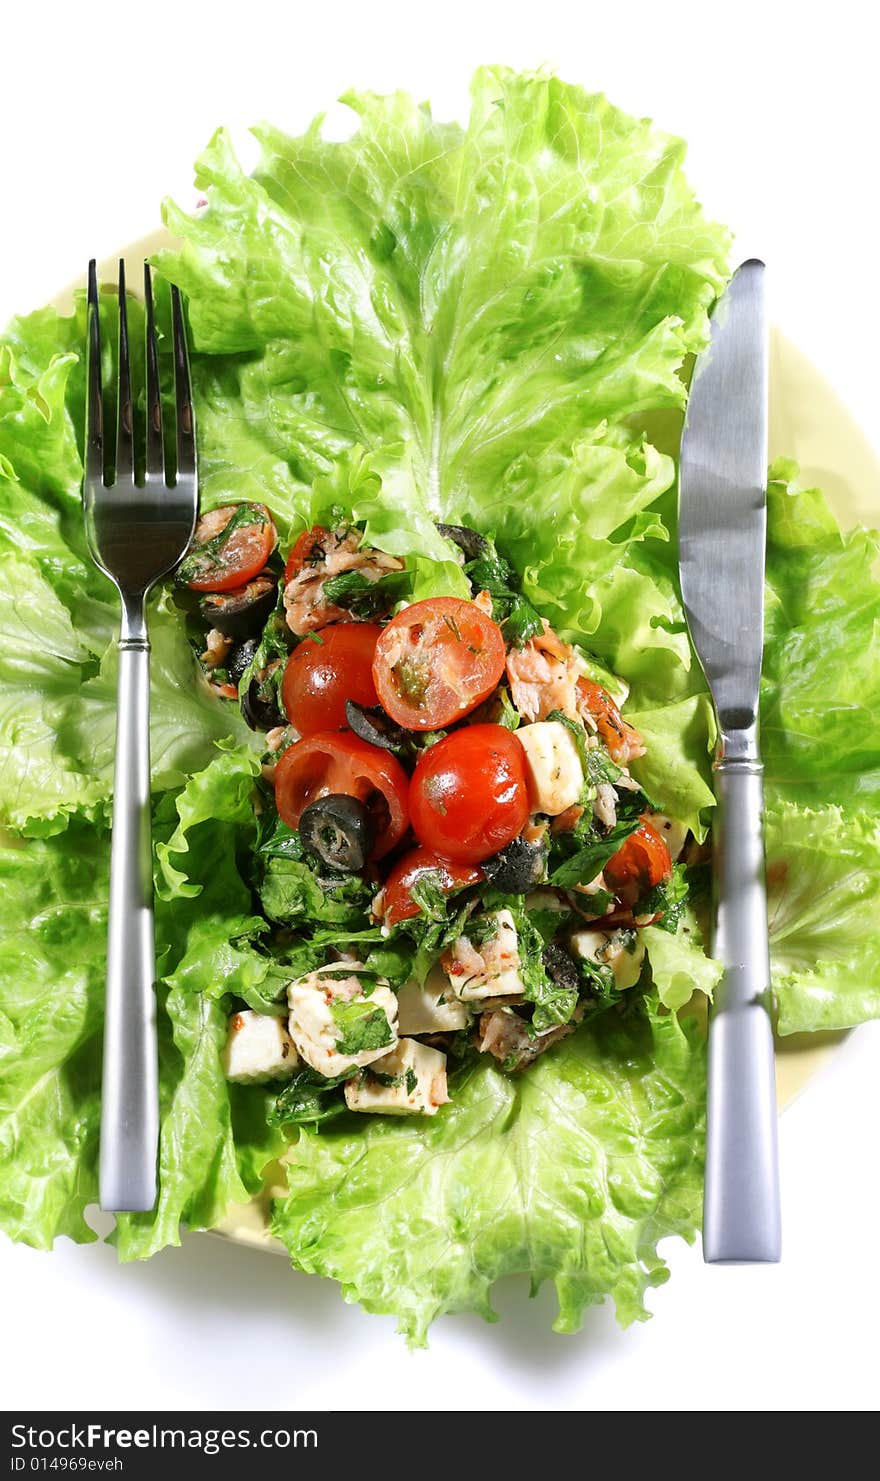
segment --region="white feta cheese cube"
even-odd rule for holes
[[[520,973],[520,959],[516,929],[510,909],[504,908],[475,918],[469,924],[470,935],[459,936],[440,961],[456,996],[465,1002],[496,998],[521,1001],[525,992]]]
[[[454,1031],[466,1027],[471,1017],[469,1008],[452,993],[447,977],[438,963],[430,972],[424,985],[412,980],[405,984],[398,993],[398,1032],[402,1035],[415,1035]]]
[[[645,946],[640,936],[632,931],[617,931],[610,933],[594,930],[582,930],[574,933],[570,939],[570,949],[577,956],[610,968],[614,976],[616,989],[624,990],[638,983],[645,954]]]
[[[328,1078],[335,1077],[354,1067],[362,1067],[388,1053],[397,1043],[397,999],[387,982],[379,980],[367,995],[364,984],[346,962],[335,967],[324,966],[289,985],[288,994],[290,1035],[300,1056],[309,1066]]]
[[[575,739],[565,725],[558,721],[539,721],[519,727],[516,733],[525,753],[527,782],[530,805],[534,812],[557,816],[579,802],[584,788],[584,775]]]
[[[676,861],[682,852],[688,833],[688,827],[660,812],[648,814],[648,820],[651,825],[665,841],[672,860]]]
[[[254,1083],[289,1076],[298,1065],[298,1056],[281,1017],[244,1009],[232,1015],[223,1056],[224,1072],[229,1080],[239,1083]]]
[[[384,1055],[344,1085],[345,1102],[351,1111],[403,1115],[414,1114],[435,1115],[439,1107],[448,1101],[446,1074],[446,1055],[411,1038],[401,1038],[393,1051]]]

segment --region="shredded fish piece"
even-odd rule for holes
[[[224,663],[234,642],[232,638],[226,635],[216,628],[211,628],[207,633],[205,641],[206,645],[205,650],[200,656],[200,660],[205,667],[210,669],[221,667]]]
[[[530,721],[544,720],[555,709],[575,720],[579,719],[578,700],[578,682],[580,675],[578,660],[573,648],[558,637],[545,619],[543,633],[532,638],[520,650],[512,649],[507,658],[507,671],[513,703],[525,720]]]
[[[494,1007],[480,1016],[477,1037],[477,1047],[480,1053],[488,1053],[514,1071],[523,1070],[533,1063],[543,1052],[573,1032],[583,1014],[583,1007],[579,1005],[571,1021],[538,1035],[531,1035],[526,1021],[508,1009]]]
[[[597,786],[597,794],[593,802],[593,813],[606,828],[612,828],[617,820],[617,800],[614,788],[610,783],[602,782]]]
[[[357,571],[373,583],[389,572],[403,570],[403,560],[368,546],[361,546],[359,532],[353,529],[333,531],[321,539],[316,539],[310,558],[285,586],[283,600],[288,626],[295,635],[302,637],[330,623],[351,617],[349,612],[324,598],[324,585],[333,577],[346,572]]]

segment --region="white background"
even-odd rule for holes
[[[438,116],[463,113],[470,70],[480,62],[545,63],[690,140],[690,173],[707,209],[736,228],[740,255],[762,254],[774,268],[775,317],[830,380],[877,446],[880,437],[877,60],[864,5],[634,3],[391,4],[386,0],[167,4],[143,6],[18,5],[4,17],[4,82],[0,98],[0,319],[43,302],[98,257],[153,228],[164,193],[192,202],[191,161],[220,121],[241,128],[263,116],[296,131],[351,83],[383,91],[399,86],[432,100]],[[880,1087],[880,1025],[859,1031],[782,1120],[785,1260],[776,1268],[706,1269],[697,1249],[667,1244],[673,1280],[650,1298],[656,1319],[622,1334],[607,1309],[589,1314],[582,1335],[556,1338],[548,1330],[555,1306],[549,1289],[531,1303],[520,1281],[498,1289],[499,1326],[457,1317],[435,1326],[429,1352],[409,1356],[389,1321],[343,1306],[331,1284],[290,1273],[282,1261],[196,1235],[141,1267],[119,1267],[110,1248],[60,1245],[51,1256],[0,1242],[3,1335],[0,1342],[0,1396],[9,1408],[68,1406],[606,1409],[875,1409],[880,1388],[877,1371]],[[793,409],[809,424],[810,405]],[[880,511],[880,489],[866,493]]]

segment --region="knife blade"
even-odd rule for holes
[[[709,1021],[706,1173],[703,1216],[703,1255],[708,1263],[775,1262],[781,1254],[774,1053],[770,1009],[770,973],[763,837],[763,777],[758,738],[758,707],[762,656],[766,516],[768,360],[763,263],[750,259],[739,268],[713,314],[710,343],[698,358],[691,387],[681,447],[679,502],[679,554],[681,589],[689,630],[716,708],[719,739],[714,775],[717,804],[713,820],[713,903],[712,952],[724,968]]]

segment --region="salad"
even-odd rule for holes
[[[342,142],[260,126],[261,163],[246,175],[222,130],[197,162],[198,207],[164,206],[171,242],[154,260],[168,353],[168,281],[186,295],[199,437],[201,526],[176,580],[152,594],[152,743],[161,1110],[158,1206],[118,1217],[113,1237],[121,1260],[145,1258],[256,1196],[296,1269],[330,1277],[367,1310],[394,1314],[413,1345],[444,1312],[492,1313],[492,1284],[511,1272],[556,1284],[559,1331],[576,1331],[588,1306],[610,1297],[623,1324],[646,1317],[645,1294],[667,1277],[658,1242],[696,1236],[702,1192],[705,1048],[699,1013],[719,975],[702,942],[715,737],[710,699],[688,640],[677,584],[675,460],[690,367],[728,273],[728,233],[704,218],[683,172],[683,145],[558,77],[486,67],[475,75],[468,123],[446,124],[404,95],[350,94],[358,127]],[[0,1228],[34,1247],[94,1238],[86,1212],[96,1199],[118,604],[86,554],[81,515],[85,301],[65,316],[48,307],[13,321],[0,341],[0,1194]],[[839,528],[823,496],[785,459],[770,468],[762,725],[774,1005],[780,1035],[843,1028],[880,1015],[880,659],[876,535]],[[112,363],[116,304],[102,292],[103,352]],[[132,299],[128,324],[137,344],[143,311]]]
[[[291,977],[274,1014],[234,1007],[225,1054],[226,1077],[240,1083],[285,1080],[271,1117],[279,1126],[323,1120],[343,1111],[433,1115],[450,1099],[446,1063],[488,1053],[508,1072],[523,1070],[588,1018],[620,1003],[641,980],[647,927],[678,932],[689,889],[683,865],[674,866],[690,836],[687,826],[659,812],[628,768],[647,751],[583,651],[562,640],[522,592],[520,579],[491,539],[466,526],[437,525],[470,586],[470,596],[407,599],[412,580],[405,561],[368,544],[356,523],[312,527],[299,535],[279,573],[275,523],[264,505],[238,503],[205,514],[177,576],[194,620],[211,626],[193,642],[207,683],[220,698],[238,701],[247,725],[267,734],[250,879],[268,921],[263,944]],[[337,923],[305,918],[283,892],[290,861],[324,894]]]

